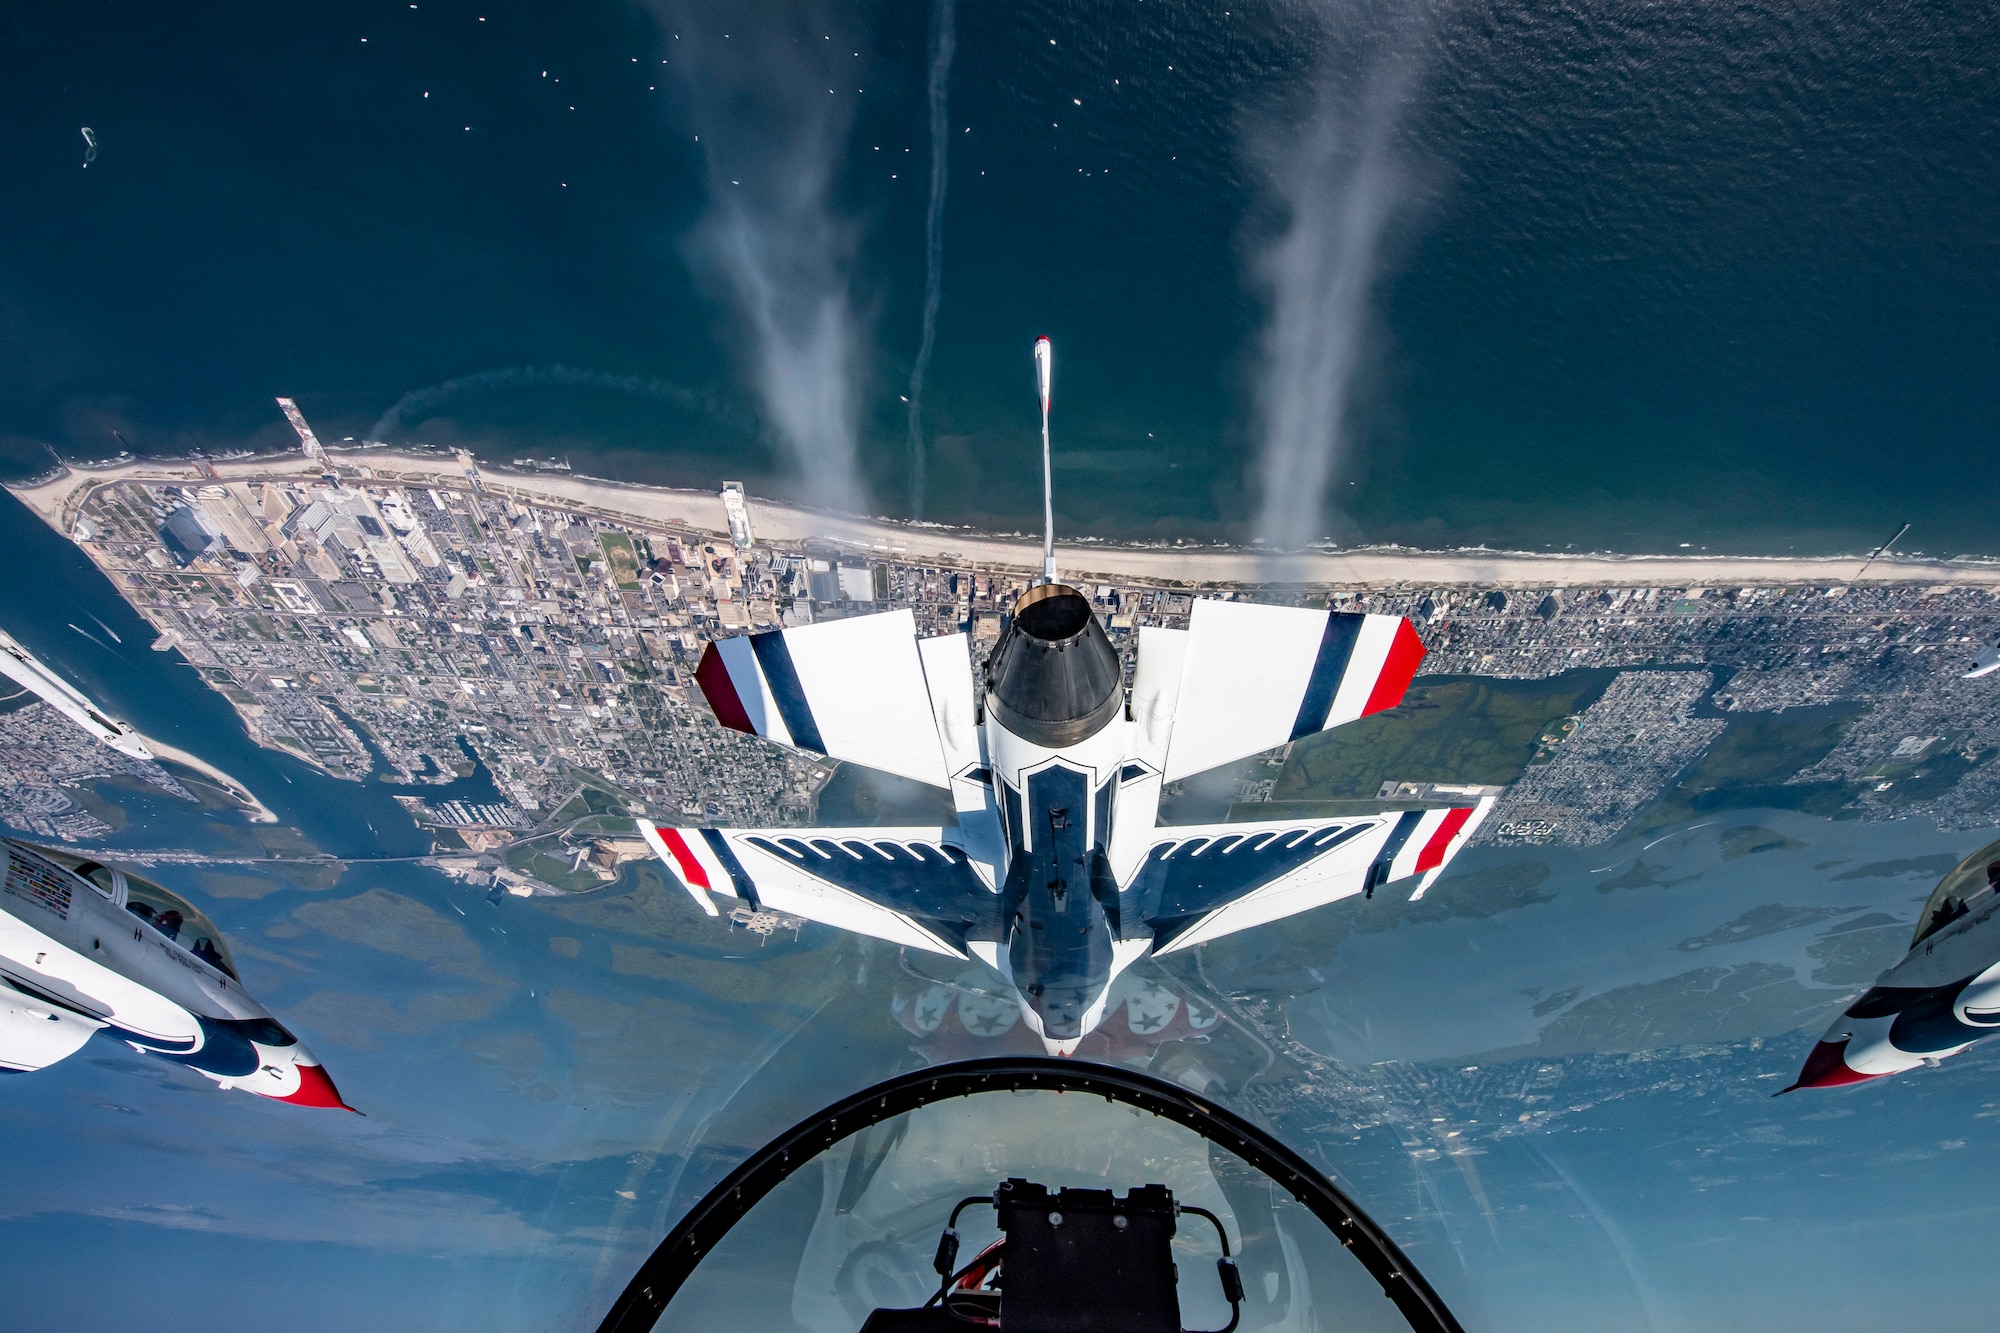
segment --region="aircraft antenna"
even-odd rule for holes
[[[1049,337],[1037,338],[1034,349],[1042,423],[1042,452],[1043,456],[1045,537],[1042,577],[1044,583],[1055,583],[1058,579],[1054,553],[1054,534],[1052,492],[1052,473],[1049,422],[1051,399],[1052,347]]]

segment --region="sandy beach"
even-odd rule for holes
[[[1530,553],[1492,550],[1421,551],[1390,548],[1272,554],[1241,548],[1129,546],[1088,539],[1063,541],[1058,533],[1058,565],[1071,581],[1123,580],[1190,585],[1289,583],[1326,585],[1469,584],[1509,587],[1674,586],[1870,582],[2000,587],[2000,561],[1932,561],[1884,557],[1862,573],[1863,557],[1781,557]],[[751,518],[757,537],[786,544],[818,539],[857,553],[1012,571],[1038,570],[1041,550],[1038,540],[832,513],[751,497]],[[542,501],[646,525],[726,534],[722,503],[715,492],[613,482],[562,473],[480,467],[481,482],[488,491],[531,502]],[[10,491],[66,535],[85,497],[97,487],[127,479],[190,485],[216,480],[308,479],[320,470],[300,453],[207,463],[208,477],[191,464],[139,460],[101,469],[71,469],[33,486],[9,486]],[[464,485],[466,473],[456,460],[445,455],[380,449],[328,452],[343,467],[366,468],[375,482]]]

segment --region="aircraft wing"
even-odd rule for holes
[[[1141,646],[1164,660],[1180,655],[1179,670],[1146,672],[1152,693],[1145,697],[1136,679],[1132,713],[1172,716],[1163,780],[1170,782],[1398,705],[1427,650],[1405,617],[1271,606],[1201,599],[1194,602],[1188,630],[1162,632]]]
[[[639,830],[673,874],[709,915],[718,915],[715,899],[734,900],[911,947],[965,959],[967,938],[997,939],[998,898],[978,876],[956,837],[958,830],[937,826],[752,830],[660,828],[642,820]]]
[[[43,1069],[75,1054],[104,1023],[57,1003],[47,1002],[9,985],[0,985],[0,1071],[27,1072]]]
[[[949,780],[912,612],[908,609],[713,641],[705,649],[694,676],[719,721],[725,726],[806,751],[886,771],[945,788]]]
[[[1372,896],[1375,887],[1421,876],[1409,897],[1418,899],[1472,835],[1494,802],[1489,796],[1472,805],[1336,819],[1234,823],[1161,828],[1140,869],[1121,897],[1130,905],[1125,918],[1142,920],[1153,930],[1154,955],[1162,955],[1360,893]]]

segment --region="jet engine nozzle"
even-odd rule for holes
[[[1124,701],[1120,660],[1086,598],[1067,584],[1047,583],[1029,589],[1016,604],[1009,627],[995,647],[988,670],[987,707],[1008,733],[1051,750],[1073,745],[1097,733],[1117,715]]]

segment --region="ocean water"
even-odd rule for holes
[[[1342,540],[1661,550],[1866,550],[1908,520],[1912,550],[2000,551],[1974,496],[1996,481],[1996,242],[2000,34],[1990,6],[1608,4],[1555,10],[1470,3],[1274,5],[1243,12],[1152,0],[966,8],[956,15],[936,342],[922,401],[927,519],[1030,528],[1037,506],[1029,341],[1058,340],[1057,477],[1062,525],[1103,535],[1247,539],[1259,529],[1273,293],[1257,266],[1319,170],[1325,245],[1338,249],[1354,201],[1380,203],[1381,219],[1345,268],[1355,288],[1302,323],[1303,393],[1316,391],[1320,339],[1348,339],[1320,535]],[[924,299],[930,144],[926,7],[364,5],[243,15],[114,3],[6,7],[0,27],[0,141],[12,177],[0,227],[0,460],[13,475],[114,452],[285,446],[272,395],[296,395],[324,435],[473,443],[489,458],[560,455],[600,475],[815,494],[797,459],[851,451],[859,505],[889,515],[916,510],[905,403]],[[779,290],[828,295],[842,313],[838,339],[780,374],[793,389],[832,375],[842,427],[807,414],[792,446],[731,278],[700,253],[701,228],[744,191],[824,178],[764,240]],[[1339,155],[1366,140],[1389,169],[1357,177]]]
[[[945,107],[949,185],[928,254],[934,6],[364,4],[258,10],[0,3],[0,472],[27,477],[60,458],[290,446],[271,397],[296,395],[322,434],[469,445],[489,459],[562,457],[603,476],[815,496],[832,459],[864,508],[1013,530],[1037,522],[1030,340],[1057,340],[1056,476],[1065,531],[1245,541],[1268,523],[1273,440],[1327,453],[1290,459],[1318,534],[1346,541],[1711,551],[1859,551],[1911,521],[1911,550],[2000,554],[1980,501],[2000,477],[1995,455],[1996,17],[1976,5],[1272,5],[1249,11],[1144,0],[959,7]],[[364,1118],[268,1106],[102,1039],[53,1070],[0,1082],[6,1252],[10,1328],[213,1328],[219,1291],[314,1328],[589,1328],[666,1227],[735,1161],[823,1101],[941,1054],[899,1019],[934,979],[892,947],[814,926],[764,942],[707,920],[649,863],[579,899],[500,900],[403,860],[429,846],[382,782],[339,782],[265,749],[62,536],[0,496],[0,624],[112,711],[245,781],[295,840],[353,863],[324,873],[165,865],[151,872],[212,910],[256,994],[309,1042]],[[1289,1074],[1249,1027],[1190,1044],[1240,1100],[1343,1179],[1475,1328],[1986,1327],[1997,1292],[1984,1248],[2000,1190],[1994,1047],[1847,1093],[1777,1099],[1826,1014],[1899,949],[1936,869],[1990,836],[1751,809],[1660,828],[1641,875],[1627,849],[1482,848],[1416,907],[1380,894],[1133,972],[1197,994],[1242,995],[1326,1075]],[[105,846],[255,852],[241,815],[110,789],[132,818]],[[827,821],[938,818],[932,796],[844,769],[821,799]],[[907,428],[931,260],[942,279],[922,401],[922,495]],[[107,1250],[181,1280],[104,1284]],[[1179,813],[1221,815],[1228,793],[1193,789]],[[427,795],[486,794],[483,772]]]

